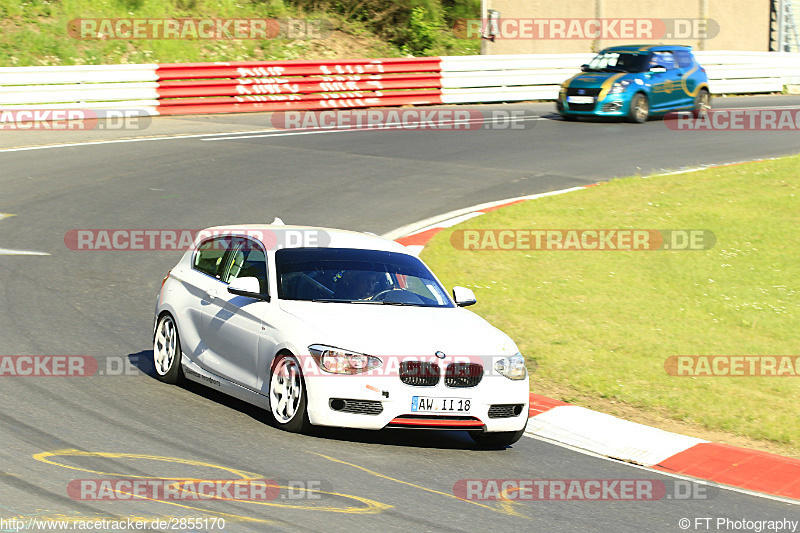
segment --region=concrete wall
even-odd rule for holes
[[[800,0],[796,0],[792,2],[792,12],[795,24],[797,29],[799,39],[800,41]],[[794,38],[793,32],[789,37],[790,45],[790,49],[787,51],[796,52],[800,52],[800,44]]]
[[[571,0],[567,2],[556,2],[552,0],[485,0],[487,9],[499,10],[502,19],[627,19],[633,30],[631,39],[615,38],[614,30],[606,32],[598,38],[593,38],[591,31],[595,26],[586,26],[583,22],[569,34],[569,28],[561,32],[554,26],[555,33],[546,38],[540,38],[536,30],[515,38],[515,25],[506,26],[509,30],[505,38],[501,33],[493,42],[485,42],[484,54],[575,53],[596,51],[604,47],[622,44],[688,44],[699,50],[769,51],[770,29],[770,0],[675,0],[667,2],[660,0]],[[634,32],[637,24],[640,32]],[[708,34],[703,33],[704,24]],[[675,24],[673,19],[681,19]]]

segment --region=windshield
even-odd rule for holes
[[[643,72],[648,69],[648,54],[640,54],[613,52],[602,52],[593,58],[589,64],[587,70],[591,71],[606,72],[623,72],[634,73]]]
[[[299,300],[323,302],[368,303],[433,307],[454,307],[452,302],[445,291],[421,261],[414,257],[406,254],[382,251],[339,248],[285,248],[277,251],[275,257],[278,286],[278,298],[286,300]]]

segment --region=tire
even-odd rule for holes
[[[646,95],[642,93],[636,93],[631,99],[628,117],[631,122],[640,124],[646,122],[649,116],[649,103]]]
[[[273,365],[270,377],[269,397],[270,403],[270,410],[278,426],[287,431],[297,433],[302,433],[308,430],[310,426],[307,411],[307,398],[306,389],[300,365],[296,358],[290,355],[278,355]]]
[[[521,438],[524,433],[524,428],[518,431],[486,433],[482,432],[470,432],[471,437],[479,447],[490,449],[501,449],[514,444]]]
[[[181,383],[184,379],[181,363],[182,354],[177,325],[173,318],[170,314],[166,313],[159,318],[154,336],[153,359],[155,374],[156,378],[165,383],[174,384]]]
[[[695,98],[694,103],[694,107],[692,112],[694,119],[703,118],[707,115],[709,110],[711,106],[711,97],[709,92],[705,89],[701,89]]]

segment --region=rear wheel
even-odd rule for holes
[[[155,373],[157,378],[165,383],[176,384],[182,382],[184,378],[183,372],[181,366],[181,349],[179,336],[176,324],[172,316],[168,314],[164,314],[159,318],[154,337],[153,358]]]
[[[711,99],[710,94],[707,90],[703,89],[696,95],[694,103],[693,114],[694,118],[703,118],[707,115],[710,108],[710,103]]]
[[[269,398],[271,411],[278,425],[284,430],[297,433],[301,433],[307,430],[310,425],[307,413],[307,396],[304,381],[298,361],[292,356],[287,354],[278,356],[271,373]]]
[[[647,121],[649,116],[649,105],[647,96],[642,93],[637,93],[632,97],[630,105],[629,116],[629,121],[636,123],[643,123]]]
[[[504,448],[515,443],[521,438],[524,433],[524,428],[518,431],[486,433],[482,432],[470,432],[471,437],[480,447],[493,449]]]

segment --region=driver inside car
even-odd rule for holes
[[[382,272],[366,271],[346,271],[337,282],[336,289],[334,295],[335,299],[358,300],[368,300],[380,292],[386,289],[388,285],[386,281],[386,273]]]

